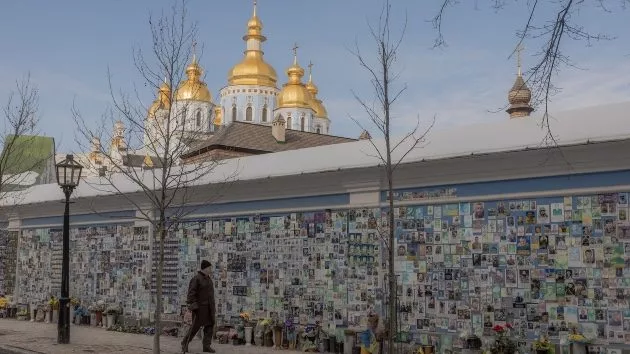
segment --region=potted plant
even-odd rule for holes
[[[273,320],[272,328],[273,330],[273,344],[275,349],[281,349],[282,344],[282,340],[283,324],[280,323],[277,319],[277,318]]]
[[[50,308],[51,314],[49,318],[51,323],[57,323],[58,319],[59,309],[59,301],[56,297],[52,296],[48,302],[48,304]]]
[[[292,320],[293,319],[287,319],[285,322],[285,329],[287,334],[287,338],[289,343],[289,349],[296,349],[297,331],[297,329],[295,325]]]
[[[119,306],[115,304],[112,304],[107,307],[106,311],[107,319],[107,323],[106,327],[109,328],[113,327],[116,323],[117,321],[117,317],[121,314],[121,310]]]
[[[542,336],[533,342],[533,348],[536,352],[538,354],[551,354],[553,345],[546,335]]]
[[[244,337],[245,345],[250,346],[251,346],[252,338],[252,328],[250,319],[250,315],[248,312],[244,312],[240,314],[240,316],[244,330]]]
[[[591,339],[586,337],[575,328],[572,328],[571,333],[568,337],[570,343],[570,347],[571,353],[578,354],[587,354],[587,344],[591,343]]]
[[[254,331],[254,339],[255,345],[262,346],[264,345],[264,340],[268,325],[271,323],[271,319],[259,319]]]
[[[495,334],[493,342],[490,349],[492,354],[513,354],[516,352],[517,348],[516,342],[513,339],[513,329],[512,325],[508,323],[504,326],[496,325],[492,328]]]

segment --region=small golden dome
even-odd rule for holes
[[[286,73],[287,73],[289,79],[287,83],[283,85],[283,87],[277,98],[277,108],[290,108],[294,107],[305,108],[312,108],[311,104],[313,97],[301,80],[304,74],[304,69],[300,67],[297,61],[297,56],[295,56],[293,65],[288,68]]]
[[[317,97],[318,91],[318,87],[313,83],[312,78],[312,68],[313,64],[311,62],[309,65],[309,80],[305,86],[307,90],[308,90],[312,97],[310,104],[315,113],[315,117],[320,118],[328,118],[328,115],[322,101]]]
[[[203,73],[203,70],[197,62],[196,58],[193,55],[193,61],[186,69],[187,80],[182,81],[176,92],[176,100],[190,100],[208,102],[212,102],[212,97],[206,83],[200,80]]]
[[[254,44],[245,51],[245,56],[242,61],[234,66],[228,73],[228,85],[251,85],[273,87],[275,88],[277,83],[277,74],[275,70],[271,65],[264,61],[261,45],[266,39],[262,34],[263,25],[256,13],[256,3],[254,3],[254,9],[253,14],[247,24],[247,33],[242,39],[247,42],[254,39]]]
[[[158,110],[168,110],[170,107],[171,94],[171,90],[168,84],[165,81],[159,88],[157,98],[153,102],[149,109],[149,117],[155,118]]]

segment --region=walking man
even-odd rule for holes
[[[211,346],[214,324],[215,326],[215,303],[213,282],[210,277],[211,271],[211,263],[204,259],[201,263],[201,270],[190,280],[187,298],[187,304],[192,313],[192,324],[185,336],[182,342],[182,353],[188,353],[188,345],[195,336],[201,327],[203,327],[203,352],[215,353],[215,351]]]

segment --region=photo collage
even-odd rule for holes
[[[489,333],[494,325],[511,323],[524,340],[534,340],[544,333],[556,340],[574,326],[603,343],[630,343],[630,230],[628,192],[598,195],[549,197],[518,200],[456,202],[448,204],[412,205],[412,200],[394,209],[395,225],[395,265],[398,283],[398,310],[402,331],[418,342],[426,342],[428,337],[439,336],[442,342],[455,341],[461,331]],[[365,326],[366,313],[371,310],[384,314],[386,306],[387,209],[352,209],[193,220],[182,223],[169,234],[165,244],[164,295],[166,313],[178,313],[184,303],[188,282],[203,258],[213,263],[219,321],[231,321],[242,311],[276,312],[305,324],[319,319],[327,328]],[[123,304],[126,313],[141,317],[149,317],[155,301],[155,262],[157,246],[148,229],[126,225],[71,228],[71,293],[86,303],[100,299]],[[57,286],[58,229],[27,229],[22,231],[17,256],[20,301],[26,303],[46,299]]]

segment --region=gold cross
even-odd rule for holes
[[[194,41],[193,39],[192,44],[193,57],[196,57],[196,49],[197,43],[195,39]]]
[[[308,66],[309,70],[309,73],[312,73],[312,68],[314,64],[310,61],[309,62]]]
[[[297,57],[297,50],[299,47],[297,43],[298,42],[294,43],[294,47],[292,49],[295,57],[296,55]]]

